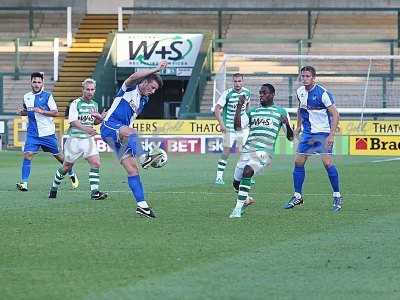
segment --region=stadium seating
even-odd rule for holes
[[[34,11],[34,37],[40,41],[34,41],[30,44],[26,39],[30,36],[29,29],[29,13],[25,11],[9,11],[5,12],[0,10],[0,27],[3,40],[0,43],[0,72],[11,73],[15,71],[15,53],[14,38],[21,38],[20,45],[20,72],[27,74],[37,71],[44,72],[45,76],[45,89],[52,91],[54,86],[53,75],[53,42],[50,40],[55,37],[59,37],[62,45],[66,44],[66,12],[50,12]],[[21,105],[23,96],[29,90],[29,76],[23,75],[17,79],[13,76],[4,76],[3,87],[4,85],[4,111],[8,113],[13,112]],[[75,31],[80,19],[80,15],[75,15],[72,19],[72,30]],[[58,63],[62,63],[65,56],[61,49]],[[47,39],[44,41],[39,39]]]
[[[222,36],[225,40],[220,53],[215,54],[215,72],[217,72],[222,53],[261,54],[298,54],[298,47],[297,43],[278,41],[282,39],[305,39],[307,35],[307,16],[305,12],[265,13],[233,13],[223,12]],[[311,48],[303,47],[303,54],[318,55],[389,55],[389,42],[361,43],[325,43],[323,39],[349,39],[349,35],[355,39],[393,39],[397,37],[396,26],[396,15],[392,13],[380,12],[354,13],[312,12],[312,35],[315,41]],[[80,22],[80,16],[73,18],[74,43],[68,54],[61,56],[60,80],[55,86],[54,94],[62,112],[70,100],[80,95],[80,82],[86,77],[92,75],[97,59],[102,50],[106,35],[111,30],[115,30],[117,25],[116,15],[106,17],[95,15],[88,15]],[[218,26],[217,12],[196,14],[184,13],[157,13],[153,12],[124,15],[124,25],[128,30],[142,32],[177,32],[216,31]],[[368,62],[341,62],[313,61],[318,71],[333,76],[320,78],[322,83],[332,90],[342,107],[358,106],[360,97],[363,93],[364,81],[361,77],[339,77],[344,74],[367,74]],[[258,85],[269,80],[277,86],[283,105],[290,93],[292,96],[297,85],[294,80],[293,92],[288,90],[288,79],[277,75],[283,73],[297,75],[297,64],[292,61],[271,61],[257,62],[238,59],[228,63],[227,74],[238,72],[244,73],[254,94],[258,89]],[[65,14],[60,12],[49,14],[35,12],[34,29],[36,37],[60,36],[65,44],[66,19]],[[3,12],[0,24],[5,37],[22,37],[28,35],[27,13],[16,13],[9,16]],[[21,66],[24,71],[43,69],[47,75],[52,73],[52,66],[43,62],[51,60],[51,52],[21,53]],[[0,72],[12,72],[14,57],[12,51],[4,51],[3,47],[13,47],[12,42],[0,44]],[[375,98],[371,100],[372,106],[380,107],[383,98],[382,79],[377,78],[370,81],[369,96]],[[386,88],[387,106],[398,106],[398,101],[394,100],[397,81],[387,81]],[[209,82],[201,102],[201,112],[209,112],[212,100],[212,82]],[[8,91],[13,90],[9,86],[17,85],[9,77],[5,81],[5,109],[13,109],[12,104],[17,101],[10,98]],[[390,65],[386,62],[374,65],[374,74],[388,74]],[[50,47],[50,43],[37,42],[35,46]],[[52,84],[48,76],[46,82],[48,89]],[[399,72],[397,61],[394,65],[394,71]],[[277,43],[271,42],[276,37]],[[342,92],[345,85],[347,92]],[[395,55],[399,49],[395,47]],[[268,73],[269,77],[261,75]],[[19,100],[21,95],[15,95]],[[277,77],[270,76],[276,73]]]
[[[210,31],[215,31],[218,25],[217,13],[209,14],[184,14],[180,13],[174,14],[155,14],[141,13],[139,14],[133,14],[131,17],[127,27],[127,30],[143,32],[187,32]],[[225,15],[223,18],[223,31],[225,32],[228,28],[230,20],[230,15]]]
[[[309,49],[304,42],[303,54],[314,55],[390,55],[390,46],[389,42],[361,43],[354,43],[358,39],[396,39],[396,22],[394,13],[339,13],[313,13],[313,38],[316,40]],[[305,13],[283,14],[269,14],[233,15],[226,36],[226,42],[223,47],[224,53],[255,54],[283,54],[294,55],[298,53],[297,43],[283,43],[278,39],[305,39],[307,34],[306,29],[307,22]],[[319,73],[332,74],[332,77],[321,77],[320,81],[335,94],[339,107],[361,107],[369,61],[333,61],[326,60],[309,62],[316,67]],[[296,75],[298,71],[297,61],[290,60],[270,61],[249,61],[245,59],[236,58],[227,63],[226,71],[228,75],[239,71],[246,75],[246,82],[255,94],[261,83],[270,82],[276,85],[278,92],[277,99],[286,99],[280,103],[287,107],[289,94],[294,95],[298,84],[294,80],[293,90],[289,92],[288,79],[273,77],[269,74],[291,74]],[[383,91],[381,78],[375,78],[370,80],[368,88],[368,107],[382,107]],[[400,102],[393,97],[397,86],[396,80],[386,84],[386,107],[397,107]],[[371,74],[388,74],[390,70],[390,60],[374,62],[371,69]],[[209,112],[212,101],[211,83],[209,83],[201,103],[201,112]],[[215,71],[218,72],[222,55],[218,53],[215,57]],[[337,43],[323,43],[324,39],[332,39],[343,40]],[[343,75],[353,75],[364,75],[364,77],[339,77]],[[394,71],[399,72],[398,62],[394,62]],[[263,43],[262,38],[269,39],[268,43]],[[271,42],[271,38],[277,38],[277,43]],[[399,53],[396,46],[394,55]],[[243,43],[243,39],[247,39],[248,43]],[[270,76],[260,76],[266,73]],[[349,40],[346,44],[343,39]]]

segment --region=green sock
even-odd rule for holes
[[[222,178],[223,176],[223,174],[227,164],[227,160],[220,159],[218,162],[217,169],[217,176],[218,178]]]
[[[240,182],[238,196],[237,200],[240,201],[244,201],[247,199],[251,186],[251,178],[249,177],[243,177]]]
[[[60,184],[66,173],[62,167],[58,168],[54,177],[54,179],[52,185],[51,190],[57,190]]]
[[[98,191],[99,187],[99,178],[100,180],[99,168],[91,168],[89,172],[89,177],[90,189],[92,193]]]

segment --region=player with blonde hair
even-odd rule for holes
[[[86,159],[90,166],[89,177],[90,189],[91,191],[90,196],[92,200],[101,200],[107,198],[107,194],[99,190],[100,172],[100,158],[95,139],[96,131],[93,126],[100,123],[105,115],[98,112],[98,104],[93,98],[95,93],[96,83],[92,78],[87,78],[82,83],[82,96],[74,100],[69,107],[68,119],[70,126],[68,130],[68,137],[64,146],[64,153],[65,159],[62,167],[57,170],[49,193],[49,198],[56,198],[59,185],[67,172],[72,169],[75,162],[82,156]]]

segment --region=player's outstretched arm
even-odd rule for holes
[[[125,81],[125,85],[129,86],[134,84],[134,82],[146,77],[147,76],[151,74],[156,73],[166,68],[168,64],[167,61],[163,60],[162,60],[156,68],[152,69],[148,69],[140,71],[138,71],[130,75]]]

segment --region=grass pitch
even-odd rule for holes
[[[48,190],[57,167],[55,160],[42,153],[33,160],[29,192],[24,193],[14,190],[20,176],[21,152],[0,152],[0,236],[0,299],[400,299],[400,236],[399,232],[400,216],[398,173],[400,161],[371,162],[380,158],[366,157],[337,157],[336,162],[340,174],[344,204],[341,214],[331,214],[331,190],[326,172],[317,158],[310,160],[306,166],[305,206],[286,211],[281,207],[289,198],[292,191],[292,157],[275,157],[272,167],[257,178],[252,194],[257,201],[256,205],[248,208],[243,218],[232,220],[228,218],[236,200],[230,181],[237,156],[230,157],[225,177],[226,185],[221,187],[213,185],[217,155],[170,155],[166,168],[141,171],[147,198],[154,208],[158,217],[155,221],[137,217],[134,212],[135,204],[128,189],[124,172],[109,153],[102,155],[101,189],[109,192],[109,200],[96,202],[89,199],[88,186],[88,164],[81,159],[76,168],[82,186],[77,190],[71,190],[67,177],[61,187],[56,201],[47,199]]]

